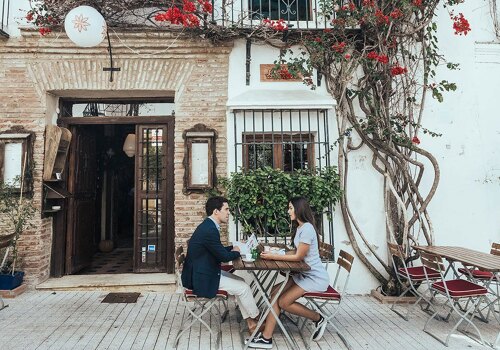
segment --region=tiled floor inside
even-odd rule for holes
[[[112,273],[116,274],[123,273],[133,273],[133,248],[115,248],[113,251],[108,253],[98,252],[93,256],[91,265],[83,270],[78,274],[107,274]]]

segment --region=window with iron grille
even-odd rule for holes
[[[243,171],[260,168],[267,166],[289,172],[330,166],[330,135],[328,109],[305,109],[297,110],[287,109],[265,110],[250,110],[233,110],[232,124],[234,141],[234,162],[234,171]],[[323,238],[330,237],[325,240],[333,242],[333,224],[324,220],[324,213],[317,213],[317,226]],[[273,228],[267,228],[268,235],[263,239],[274,241],[280,240],[288,243],[286,237],[280,237],[274,234]],[[239,225],[235,236],[238,238]],[[327,208],[327,211],[332,212],[332,208]]]
[[[243,156],[244,169],[255,169],[267,166],[277,169],[281,169],[288,172],[298,170],[313,169],[315,164],[314,155],[314,133],[289,132],[285,133],[272,133],[264,132],[262,133],[245,133],[243,136],[244,143]]]
[[[277,20],[282,19],[286,21],[308,21],[312,20],[311,1],[312,0],[249,0],[249,9],[252,14],[252,19],[262,19],[267,18],[273,20]]]

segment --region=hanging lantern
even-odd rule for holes
[[[128,157],[132,157],[135,155],[136,151],[136,138],[135,134],[128,134],[126,138],[123,146],[123,150],[126,154]]]
[[[79,6],[70,11],[66,16],[64,25],[67,36],[78,46],[83,47],[93,47],[98,45],[103,41],[107,34],[107,26],[104,18],[95,8],[88,6]]]

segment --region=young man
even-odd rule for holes
[[[259,313],[256,303],[252,295],[249,285],[241,278],[225,271],[221,271],[220,262],[228,262],[240,257],[239,248],[231,246],[224,247],[220,240],[220,224],[229,222],[229,211],[228,200],[223,197],[212,197],[207,200],[205,207],[208,217],[197,227],[189,241],[187,254],[182,273],[182,282],[185,288],[192,289],[197,296],[210,298],[214,298],[218,289],[224,290],[235,297],[243,317],[247,322],[250,333],[254,330],[257,324],[256,319]]]

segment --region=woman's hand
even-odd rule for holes
[[[266,260],[274,260],[277,255],[269,252],[261,252],[260,255],[260,257]]]

